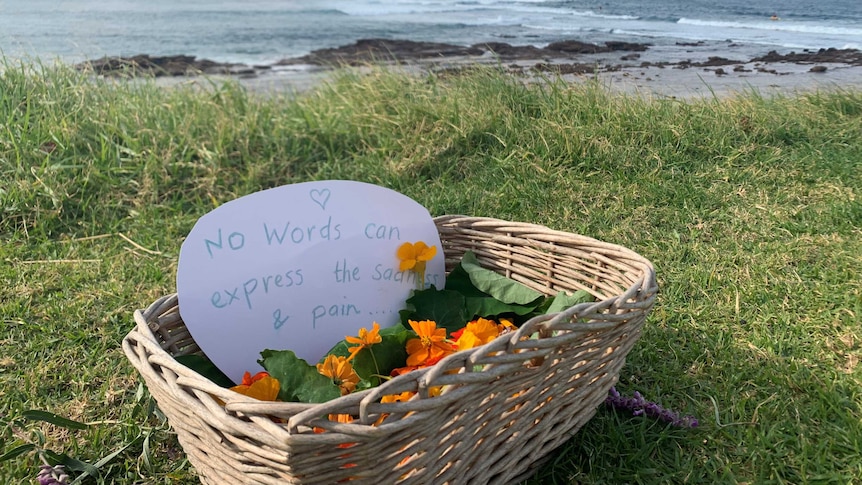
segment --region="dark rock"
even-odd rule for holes
[[[205,59],[198,60],[193,56],[181,55],[165,56],[136,55],[129,57],[104,57],[96,60],[88,61],[75,65],[78,70],[89,70],[99,75],[130,76],[146,75],[158,77],[163,76],[184,76],[204,74],[246,74],[250,71],[254,72],[253,68],[240,64],[221,63]]]
[[[353,44],[339,47],[316,50],[305,56],[279,61],[276,65],[310,64],[321,65],[360,65],[373,62],[390,61],[399,62],[412,60],[461,56],[481,56],[485,51],[476,47],[466,47],[443,43],[419,42],[404,40],[370,39],[362,39]]]
[[[716,57],[712,56],[714,57],[709,57],[707,61],[702,62],[698,63],[692,63],[693,66],[704,67],[709,67],[724,66],[734,64],[739,64],[741,61],[728,59],[721,57]]]
[[[587,54],[604,53],[618,51],[633,51],[638,52],[648,50],[649,44],[643,44],[623,42],[616,42],[614,41],[606,42],[604,46],[573,40],[565,40],[567,41],[552,42],[545,47],[545,51],[558,52],[569,54]]]
[[[760,67],[756,69],[758,72],[764,73],[775,74],[775,75],[779,74],[776,70],[772,69],[768,69],[761,67]]]
[[[764,56],[753,58],[751,62],[786,62],[799,64],[832,63],[839,63],[857,66],[862,65],[862,51],[855,49],[841,49],[830,48],[826,49],[820,49],[816,52],[807,52],[797,53],[793,52],[789,54],[782,55],[773,50],[769,52]]]
[[[545,50],[570,54],[592,54],[612,51],[609,47],[592,44],[574,40],[565,40],[567,41],[552,42],[545,47]]]
[[[630,51],[639,52],[646,51],[650,44],[644,44],[634,43],[615,41],[609,41],[604,44],[612,51]]]
[[[516,46],[502,42],[493,42],[479,43],[468,47],[439,43],[403,40],[363,39],[353,44],[335,48],[316,50],[305,56],[279,61],[276,65],[310,64],[319,65],[359,65],[371,62],[409,62],[418,60],[443,59],[450,57],[479,57],[487,54],[491,54],[504,61],[569,57],[573,54],[590,54],[617,51],[645,51],[649,45],[621,42],[608,42],[604,45],[593,44],[572,40],[554,42],[543,48],[528,45],[524,46]]]
[[[714,71],[716,75],[721,76],[725,75],[728,73],[721,68],[719,68]]]
[[[779,54],[774,50],[772,50],[763,56],[758,57],[752,59],[752,62],[780,62],[783,60],[783,56]]]
[[[600,70],[597,65],[591,64],[565,63],[560,64],[536,63],[531,69],[538,72],[547,72],[560,75],[573,74],[593,74]]]

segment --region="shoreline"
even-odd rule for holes
[[[728,41],[723,43],[692,42],[666,46],[655,46],[644,43],[610,42],[594,44],[571,40],[553,43],[543,48],[494,42],[468,46],[403,40],[364,39],[341,47],[316,50],[305,56],[283,59],[269,65],[254,65],[219,63],[190,56],[135,56],[127,58],[104,58],[77,64],[76,68],[89,71],[98,76],[124,78],[150,77],[163,86],[186,85],[209,85],[212,81],[233,80],[254,93],[273,95],[303,93],[332,78],[337,66],[368,71],[373,66],[383,66],[410,73],[455,73],[473,66],[498,66],[530,82],[538,82],[545,76],[558,76],[569,83],[594,79],[614,92],[651,97],[686,98],[724,96],[753,91],[765,96],[825,90],[862,89],[862,51],[851,49],[826,49],[779,53],[771,48],[757,55],[753,48]]]

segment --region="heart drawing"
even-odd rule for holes
[[[312,189],[310,192],[310,196],[312,200],[316,203],[324,210],[326,209],[326,205],[330,197],[331,193],[329,189]]]

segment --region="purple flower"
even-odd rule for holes
[[[624,397],[612,386],[604,403],[616,409],[629,411],[635,416],[645,415],[669,423],[673,426],[693,428],[698,426],[698,421],[695,417],[688,415],[680,417],[678,413],[672,411],[664,408],[655,402],[647,401],[639,392],[635,391],[632,397]]]
[[[40,471],[37,476],[37,478],[39,485],[68,485],[69,481],[68,482],[69,477],[65,472],[63,465],[59,465],[53,466],[45,464],[40,467]]]

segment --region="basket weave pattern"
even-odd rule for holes
[[[585,237],[530,224],[461,216],[435,217],[449,271],[467,250],[474,251],[482,265],[548,295],[585,289],[596,297],[596,303],[580,304],[558,314],[537,317],[484,346],[452,354],[433,367],[406,374],[375,388],[319,404],[261,402],[218,386],[176,361],[173,356],[201,353],[179,315],[176,295],[165,296],[135,314],[136,326],[123,341],[124,351],[167,417],[203,484],[328,484],[346,481],[365,483],[451,483],[466,484],[511,483],[531,475],[539,463],[587,422],[613,385],[655,299],[657,288],[652,264],[631,250]],[[381,397],[408,391],[418,393],[408,402],[380,403]],[[359,419],[347,424],[327,420],[328,414],[349,414]],[[442,394],[431,397],[431,391],[441,389]]]

